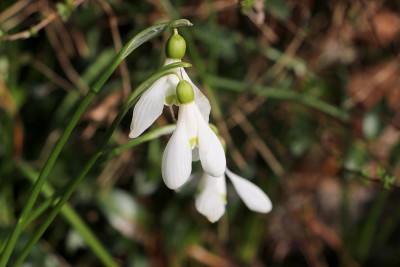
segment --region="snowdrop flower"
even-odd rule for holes
[[[176,87],[179,82],[179,78],[175,75],[171,74],[162,77],[155,82],[141,97],[134,108],[129,137],[132,138],[136,138],[146,130],[162,113],[164,105],[169,105],[178,104],[175,91]],[[178,33],[176,29],[174,29],[174,33],[168,41],[166,45],[165,51],[167,58],[165,61],[164,65],[168,65],[176,62],[180,62],[184,55],[186,50],[186,42]],[[177,68],[172,70],[182,75],[182,78],[190,83],[194,91],[194,100],[199,108],[204,119],[208,122],[211,107],[209,101],[205,96],[193,83],[190,79],[184,68]]]
[[[182,186],[188,179],[191,173],[192,167],[192,149],[197,153],[204,171],[211,176],[217,177],[222,176],[225,170],[226,162],[224,150],[218,138],[208,124],[207,120],[203,117],[195,101],[195,94],[191,85],[188,81],[183,80],[178,83],[176,90],[177,99],[179,102],[179,110],[177,124],[176,128],[164,151],[162,162],[162,174],[165,184],[171,189],[176,189]]]
[[[215,222],[219,220],[225,212],[225,207],[227,202],[226,191],[226,181],[224,175],[218,178],[212,177],[205,173],[202,178],[202,189],[198,196],[196,197],[195,206],[198,212],[207,217],[210,222]],[[240,197],[248,208],[253,211],[263,213],[268,213],[272,208],[272,203],[266,194],[257,186],[246,179],[233,173],[228,168],[225,171],[226,176],[230,179],[233,185]]]

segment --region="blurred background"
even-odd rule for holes
[[[400,150],[400,3],[396,0],[326,0],[241,0],[140,1],[100,0],[51,1],[47,0],[0,0],[0,245],[10,232],[23,206],[35,178],[80,100],[125,43],[137,33],[153,24],[179,18],[189,19],[195,26],[179,30],[187,40],[188,50],[184,61],[194,64],[187,72],[209,98],[212,105],[211,121],[217,125],[228,146],[227,162],[230,169],[261,187],[271,197],[274,207],[270,214],[262,215],[249,211],[228,182],[227,214],[218,222],[211,224],[195,210],[194,201],[200,166],[195,164],[193,181],[176,193],[166,188],[161,179],[161,158],[169,135],[144,143],[111,158],[102,158],[80,185],[69,203],[121,266],[307,266],[316,267],[339,266],[400,266],[400,211],[399,204]],[[57,193],[77,174],[98,144],[129,92],[160,67],[164,59],[164,45],[171,33],[167,33],[141,47],[128,57],[107,82],[78,124],[50,175],[50,184]],[[75,229],[60,214],[31,252],[24,266],[103,266]],[[109,143],[108,150],[127,143],[131,116],[130,111]],[[44,218],[38,217],[24,232],[17,249],[21,249]],[[151,129],[174,122],[170,113],[166,110]]]

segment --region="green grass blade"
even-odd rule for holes
[[[51,210],[35,233],[18,257],[12,267],[16,267],[21,265],[31,249],[33,247],[43,234],[60,211],[66,202],[73,193],[81,181],[87,174],[94,165],[99,157],[101,156],[106,145],[122,119],[129,109],[134,104],[150,85],[154,83],[156,80],[165,75],[172,74],[171,71],[176,68],[181,67],[187,67],[191,65],[184,62],[179,62],[170,64],[163,67],[148,78],[134,90],[125,102],[105,134],[100,144],[94,153],[90,158],[78,176],[74,179],[71,182],[63,192],[62,196],[55,204],[53,209]]]
[[[344,122],[348,122],[350,118],[347,112],[327,103],[320,100],[312,96],[303,94],[288,90],[281,90],[268,87],[260,86],[254,86],[249,84],[245,82],[237,81],[229,79],[212,76],[207,76],[207,80],[210,84],[210,85],[224,89],[241,92],[246,90],[257,95],[274,99],[281,100],[290,101],[294,102],[313,108],[331,116]]]
[[[114,149],[105,154],[105,158],[109,159],[118,155],[133,147],[145,142],[156,139],[157,138],[164,135],[171,134],[177,126],[173,124],[158,128],[145,134],[134,139],[133,139],[125,144]]]
[[[114,267],[118,266],[106,249],[96,237],[92,231],[69,204],[65,204],[61,209],[61,213],[66,220],[80,233],[82,237],[85,241],[88,246],[93,252],[100,260],[104,266],[110,267]],[[22,162],[18,166],[19,170],[33,183],[37,180],[38,174],[35,170],[26,163]],[[41,192],[47,199],[52,200],[55,192],[49,183],[47,183],[43,186],[43,190]],[[40,215],[41,210],[35,210],[36,216],[32,217],[36,217]]]

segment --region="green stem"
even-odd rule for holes
[[[87,244],[99,258],[105,266],[117,266],[112,264],[113,260],[111,256],[109,256],[107,251],[97,239],[89,227],[86,226],[84,222],[70,205],[67,203],[61,208],[61,213],[68,222],[80,233]],[[160,127],[130,141],[123,145],[113,149],[106,153],[104,155],[106,159],[112,158],[138,145],[158,138],[164,135],[171,134],[176,127],[175,123],[167,126]],[[41,204],[31,215],[27,224],[28,225],[41,215],[54,201],[52,197],[54,194],[54,190],[49,183],[45,183],[41,192],[48,200]],[[38,173],[25,163],[20,163],[18,167],[24,175],[34,183],[37,179]],[[0,247],[0,251],[4,250],[5,242]],[[69,213],[68,209],[72,210]]]
[[[43,202],[31,212],[31,215],[30,215],[28,220],[24,226],[24,228],[25,230],[27,226],[33,222],[39,217],[54,203],[55,199],[49,197],[48,199]],[[48,184],[45,184],[41,192],[42,194]],[[35,179],[32,181],[34,182],[37,180]],[[37,174],[36,177],[38,176]]]
[[[74,209],[67,203],[61,208],[61,213],[66,220],[79,232],[86,243],[98,257],[105,266],[118,266],[100,242]],[[127,143],[112,150],[105,154],[105,158],[109,159],[118,155],[129,149],[130,149],[140,144],[156,139],[164,135],[171,134],[177,126],[173,124],[158,128],[132,140]],[[28,225],[41,215],[54,201],[53,197],[54,195],[54,190],[50,184],[46,183],[43,187],[41,193],[48,199],[39,206],[31,215],[27,224]],[[38,173],[26,163],[22,162],[17,166],[25,176],[33,183],[37,180]]]
[[[101,243],[96,237],[90,229],[70,205],[67,203],[61,208],[61,213],[66,220],[78,231],[89,247],[100,260],[104,266],[111,267],[117,267],[118,265],[111,256]],[[19,170],[33,183],[37,180],[38,173],[27,164],[22,162],[18,166]],[[49,183],[47,183],[43,186],[43,190],[40,192],[49,200],[45,202],[46,206],[50,206],[50,204],[54,203],[53,197],[56,193]],[[36,209],[34,213],[31,215],[32,219],[30,221],[34,220],[37,217],[45,210],[42,209]],[[43,204],[39,207],[44,209],[45,205]]]
[[[338,108],[320,100],[312,96],[307,95],[298,93],[293,91],[285,90],[280,90],[272,88],[260,86],[254,86],[247,83],[224,78],[220,78],[213,76],[207,76],[207,81],[212,85],[221,88],[237,91],[243,91],[246,87],[256,94],[262,96],[280,100],[284,100],[296,102],[315,109],[320,111],[344,122],[348,122],[350,118],[349,117],[348,113]]]
[[[0,260],[0,267],[5,267],[9,259],[17,241],[26,223],[29,219],[29,216],[32,209],[47,178],[61,151],[67,140],[82,114],[96,93],[95,88],[100,88],[104,83],[105,79],[100,79],[104,80],[95,84],[98,86],[91,90],[82,101],[63,133],[56,145],[52,151],[42,170],[39,175],[38,179],[34,185],[29,196],[27,201],[19,218],[6,244],[5,249]],[[111,75],[110,71],[107,78]]]
[[[175,128],[177,126],[173,124],[172,125],[168,125],[163,127],[158,128],[143,135],[132,140],[127,143],[112,150],[105,154],[105,158],[109,159],[118,155],[131,148],[148,141],[153,140],[163,135],[171,134]]]
[[[359,237],[356,243],[357,245],[354,247],[356,254],[361,262],[365,262],[372,247],[376,241],[376,237],[375,239],[377,233],[380,229],[379,220],[382,213],[389,194],[389,190],[382,190],[378,192],[378,194],[373,205],[370,210],[366,220],[360,230]]]
[[[113,121],[110,127],[105,134],[100,144],[94,153],[90,158],[78,176],[74,179],[71,182],[64,191],[58,202],[54,206],[40,226],[35,232],[33,236],[18,257],[13,266],[14,267],[20,266],[27,255],[36,242],[38,241],[69,198],[75,190],[76,188],[89,171],[94,165],[97,160],[102,154],[105,147],[115,130],[124,116],[130,108],[138,99],[145,90],[158,79],[163,76],[172,74],[171,69],[190,66],[190,64],[183,62],[178,62],[163,67],[158,71],[147,79],[135,90],[131,94],[125,102],[116,117]]]
[[[27,222],[31,211],[49,174],[55,163],[61,151],[81,116],[84,112],[95,95],[101,88],[114,71],[124,59],[138,47],[145,42],[160,35],[164,31],[172,27],[187,26],[193,25],[188,20],[176,20],[169,23],[164,23],[152,26],[143,31],[138,34],[126,44],[118,54],[111,65],[97,81],[89,92],[84,98],[79,106],[50,154],[41,171],[37,180],[32,189],[27,201],[17,222],[9,238],[8,239],[0,259],[0,267],[6,267],[13,250],[26,222]]]
[[[389,238],[392,237],[397,228],[400,223],[400,209],[395,209],[391,215],[390,217],[386,218],[384,225],[380,228],[380,232],[378,236],[377,237],[376,243],[378,246],[382,246],[387,243]]]

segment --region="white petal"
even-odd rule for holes
[[[135,106],[133,112],[132,120],[130,128],[130,132],[129,137],[134,138],[138,136],[146,130],[162,113],[165,99],[165,93],[164,88],[166,77],[162,77],[155,82],[141,97]]]
[[[266,194],[257,186],[246,179],[239,176],[226,169],[226,173],[232,182],[237,192],[243,201],[249,209],[256,212],[265,213],[269,212],[272,208],[272,204],[270,200]]]
[[[180,121],[184,124],[185,130],[187,137],[188,140],[191,140],[191,146],[192,150],[197,144],[198,128],[198,109],[195,103],[193,101],[192,103],[179,105],[178,121]]]
[[[208,122],[211,108],[209,100],[207,98],[198,88],[191,80],[184,68],[181,68],[182,77],[183,79],[188,81],[192,86],[194,91],[194,99],[205,121]]]
[[[166,83],[165,88],[165,104],[168,105],[176,105],[176,100],[175,102],[176,96],[176,87],[179,82],[178,76],[174,75],[167,75]],[[167,65],[178,62],[181,62],[181,60],[172,59],[166,58],[165,63],[164,61],[164,66]],[[175,68],[170,71],[174,71],[179,73],[179,68]],[[169,100],[173,99],[173,101],[172,102]],[[166,100],[168,99],[169,101]]]
[[[225,173],[226,163],[225,153],[220,141],[216,135],[205,121],[203,120],[201,115],[199,113],[198,118],[198,145],[200,158],[203,169],[206,173],[212,176],[217,177],[221,176]]]
[[[195,206],[198,212],[207,217],[210,222],[215,222],[219,220],[225,212],[226,198],[226,184],[225,177],[219,177],[217,178],[204,174],[201,181],[205,184],[199,195],[196,197]]]
[[[165,77],[167,77],[165,85],[165,99],[175,99],[171,102],[165,101],[165,104],[168,105],[176,105],[176,100],[175,102],[176,96],[176,88],[179,81],[178,77],[175,75],[168,75]]]
[[[185,133],[184,125],[178,120],[178,123],[176,128],[164,151],[162,162],[162,174],[165,184],[171,189],[176,189],[182,186],[189,178],[191,172],[192,156],[191,149]]]

